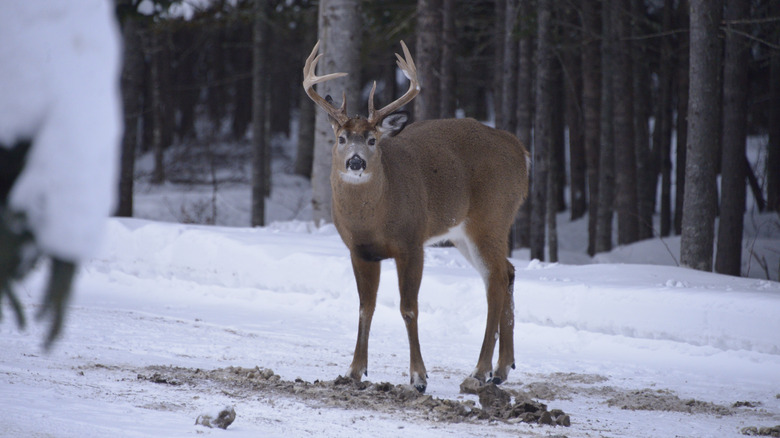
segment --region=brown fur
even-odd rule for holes
[[[394,258],[397,264],[401,297],[401,312],[407,325],[410,344],[410,377],[419,389],[424,389],[426,375],[417,338],[417,297],[422,274],[424,241],[444,234],[452,227],[465,223],[466,232],[478,250],[487,271],[489,313],[485,337],[475,375],[483,380],[489,378],[496,333],[500,333],[500,348],[496,379],[505,380],[508,368],[514,364],[512,340],[513,317],[510,278],[514,279],[514,269],[506,259],[507,239],[515,214],[528,193],[527,152],[516,136],[488,127],[472,119],[423,121],[411,124],[394,137],[380,139],[366,168],[372,175],[368,182],[356,184],[343,181],[340,174],[348,157],[339,152],[338,144],[334,145],[331,181],[333,192],[333,220],[342,238],[350,250],[361,302],[359,333],[350,375],[358,381],[367,365],[367,340],[379,282],[379,259]],[[348,127],[362,132],[365,128],[362,122],[347,123],[338,133],[344,134]],[[466,242],[455,242],[461,251]]]

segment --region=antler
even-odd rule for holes
[[[397,60],[397,64],[404,74],[410,81],[410,86],[406,93],[398,99],[378,111],[374,109],[374,94],[376,87],[376,81],[374,83],[369,96],[368,104],[369,114],[368,121],[373,124],[378,123],[388,115],[413,100],[420,91],[420,87],[417,78],[417,70],[411,55],[405,43],[400,41],[404,55],[404,59],[396,53]]]
[[[333,79],[345,76],[348,73],[333,73],[322,76],[316,76],[315,72],[318,61],[323,54],[317,54],[320,42],[318,41],[306,61],[303,71],[304,75],[303,86],[308,96],[319,106],[323,109],[342,125],[348,120],[345,93],[342,94],[343,102],[339,109],[336,108],[313,89],[313,85]]]

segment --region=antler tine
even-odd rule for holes
[[[373,97],[376,84],[375,82],[369,97],[369,122],[375,124],[379,122],[388,115],[413,100],[420,91],[420,87],[417,77],[417,71],[412,57],[405,43],[401,41],[404,57],[396,53],[397,61],[398,66],[410,82],[409,88],[405,94],[395,101],[377,111],[374,108]]]
[[[322,76],[316,76],[316,67],[319,60],[324,54],[317,55],[320,43],[320,41],[318,41],[307,59],[303,69],[304,78],[303,82],[303,86],[307,94],[314,102],[328,113],[342,125],[348,120],[346,109],[346,104],[345,93],[343,93],[344,99],[341,108],[337,109],[330,103],[316,92],[313,87],[316,84],[340,77],[346,76],[348,74],[343,72],[327,74]]]

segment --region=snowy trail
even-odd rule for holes
[[[514,259],[518,272],[515,289],[517,368],[503,388],[530,392],[552,408],[561,408],[573,418],[570,429],[502,423],[441,423],[386,411],[311,407],[306,400],[257,394],[245,398],[198,387],[161,385],[137,379],[150,366],[173,366],[208,370],[233,366],[270,368],[284,380],[330,380],[343,373],[350,362],[357,323],[357,300],[348,255],[332,227],[313,231],[308,223],[286,223],[258,230],[192,226],[127,219],[111,219],[103,254],[83,267],[64,337],[51,354],[42,353],[39,346],[45,326],[33,324],[21,334],[7,319],[0,325],[3,353],[0,358],[0,436],[184,436],[227,433],[193,425],[200,411],[227,404],[236,405],[237,421],[226,431],[233,436],[394,436],[411,433],[417,436],[548,436],[739,436],[741,427],[780,425],[780,283],[727,277],[670,267],[607,264],[586,266],[548,265]],[[482,280],[453,248],[428,249],[420,300],[421,347],[430,375],[428,393],[435,397],[477,401],[476,396],[459,394],[459,384],[475,365],[484,329],[485,301]],[[384,262],[369,355],[369,380],[407,383],[408,349],[400,316],[394,263]],[[732,415],[620,409],[620,402],[647,396],[671,395],[727,407]],[[43,281],[40,271],[20,288],[29,314],[33,313]],[[757,408],[731,408],[736,401],[751,401]]]

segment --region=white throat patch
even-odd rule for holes
[[[362,171],[358,172],[344,172],[340,171],[339,174],[342,180],[347,183],[354,184],[361,184],[366,182],[370,180],[372,175],[370,172],[366,172]]]

